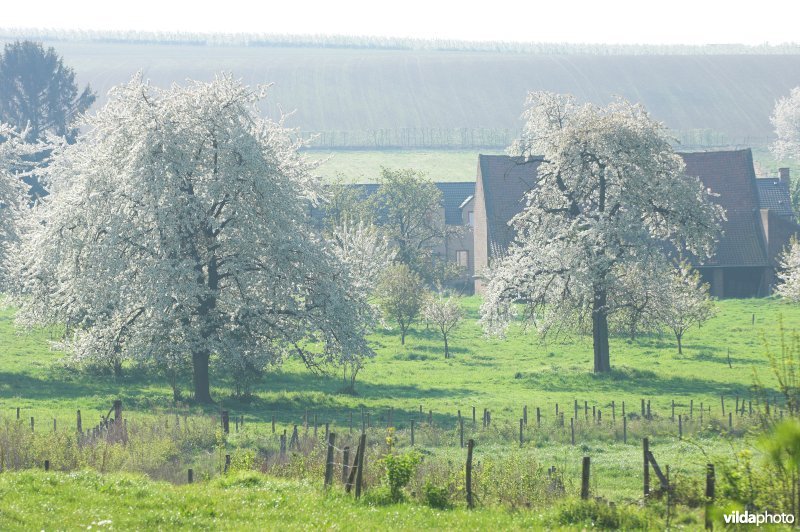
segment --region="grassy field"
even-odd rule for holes
[[[755,370],[768,385],[774,384],[765,355],[765,340],[774,349],[779,341],[779,319],[788,330],[796,330],[800,321],[800,309],[768,299],[720,301],[718,315],[701,328],[687,332],[683,356],[677,354],[674,339],[667,335],[644,336],[633,341],[618,337],[611,340],[613,373],[604,376],[591,373],[592,339],[578,336],[541,341],[535,332],[514,328],[506,339],[486,338],[476,323],[480,300],[476,297],[466,299],[468,318],[451,340],[452,358],[445,361],[438,336],[418,323],[403,347],[395,330],[380,330],[371,337],[378,356],[367,363],[357,380],[357,396],[338,393],[343,383],[335,376],[315,376],[293,359],[268,374],[249,402],[230,400],[230,382],[222,375],[213,375],[213,395],[225,405],[240,411],[253,421],[265,421],[275,414],[286,421],[308,409],[343,416],[348,409],[365,408],[377,411],[394,407],[401,419],[422,405],[425,412],[454,416],[458,408],[465,411],[473,405],[509,415],[526,405],[535,406],[571,405],[574,399],[605,406],[612,400],[636,405],[641,398],[651,399],[660,412],[673,400],[718,405],[720,395],[748,397]],[[0,315],[0,399],[6,408],[21,406],[24,410],[70,414],[78,408],[104,410],[117,396],[133,407],[171,406],[171,394],[167,384],[132,367],[119,381],[107,376],[88,376],[61,366],[62,355],[49,349],[49,332],[20,333],[13,326],[13,310],[4,310]]]
[[[304,152],[309,158],[321,162],[318,171],[326,180],[341,178],[347,182],[356,183],[366,183],[375,182],[381,171],[381,167],[396,168],[412,168],[424,172],[433,182],[446,182],[475,181],[479,154],[501,154],[503,150],[339,150],[335,151],[313,150]]]
[[[543,340],[516,325],[506,339],[486,339],[475,322],[480,299],[467,298],[468,319],[451,340],[453,358],[445,360],[438,336],[418,324],[402,347],[397,331],[380,330],[371,337],[378,354],[359,375],[356,395],[341,393],[342,383],[336,376],[315,376],[294,360],[269,373],[250,399],[231,398],[232,383],[223,375],[213,374],[213,394],[220,404],[209,408],[173,403],[167,383],[132,367],[122,379],[82,374],[61,365],[61,354],[48,349],[49,332],[20,333],[13,328],[13,310],[0,313],[0,424],[29,434],[22,440],[27,463],[40,465],[49,456],[53,469],[149,472],[152,477],[180,484],[191,466],[202,483],[190,488],[152,482],[139,477],[25,473],[0,475],[0,490],[6,510],[0,512],[0,528],[33,528],[45,519],[25,512],[34,505],[65,513],[67,529],[110,519],[119,527],[167,527],[258,528],[257,508],[267,508],[264,515],[295,528],[377,528],[387,519],[404,528],[464,526],[468,528],[557,526],[579,490],[581,456],[593,457],[592,495],[635,506],[641,495],[641,437],[650,437],[658,463],[670,465],[673,476],[699,489],[706,463],[731,459],[739,449],[753,448],[750,416],[736,416],[732,432],[721,414],[721,395],[730,413],[736,399],[758,400],[751,392],[755,374],[766,385],[774,405],[778,395],[765,351],[779,349],[782,321],[785,335],[798,332],[800,308],[771,300],[721,300],[717,317],[688,333],[680,356],[670,335],[611,339],[613,373],[601,376],[591,373],[591,339],[578,336]],[[482,511],[468,517],[459,495],[455,511],[441,513],[419,505],[419,496],[401,506],[369,508],[337,494],[320,500],[321,442],[324,423],[340,434],[337,446],[352,445],[362,422],[361,412],[370,413],[368,439],[375,444],[367,463],[375,463],[382,452],[390,408],[397,450],[409,449],[411,419],[416,420],[416,446],[424,453],[425,472],[460,494],[465,451],[459,447],[458,412],[465,418],[465,438],[476,439],[477,481]],[[106,414],[115,398],[121,398],[133,431],[150,439],[138,449],[133,443],[125,456],[75,447],[68,435],[53,443],[52,418],[64,434],[74,430],[76,410],[82,410],[84,429]],[[279,434],[295,425],[309,438],[311,449],[286,466],[261,465],[270,475],[237,483],[220,477],[222,452],[232,453],[235,463],[251,464],[253,453],[277,453]],[[546,485],[545,470],[554,465],[563,477],[566,498],[534,501],[535,512],[509,512],[502,510],[531,504],[525,487]],[[216,416],[219,408],[229,409],[233,420],[243,416],[244,424],[221,441]],[[574,446],[570,444],[569,422],[576,399],[580,405]],[[682,510],[688,527],[701,522],[701,510],[687,507]],[[684,419],[684,439],[678,439],[677,424],[671,418],[672,401]],[[641,399],[650,400],[654,421],[638,419]],[[519,420],[526,405],[529,419],[522,447],[518,441]],[[624,401],[628,416],[628,444],[622,443],[621,410]],[[119,508],[109,509],[103,503],[112,492],[122,498]],[[380,484],[379,467],[371,467],[367,486]],[[638,518],[654,520],[649,527],[662,528],[662,512]],[[492,426],[482,428],[482,409],[491,410]],[[557,404],[567,420],[563,427],[554,412]],[[593,420],[592,408],[602,411],[602,423]],[[30,416],[36,419],[35,434],[27,427]],[[541,427],[534,420],[537,406],[542,414]],[[306,512],[302,518],[286,514],[302,509]],[[21,421],[14,425],[16,408],[21,408]],[[70,495],[54,497],[62,485]],[[472,406],[477,409],[477,423],[472,426]],[[235,511],[230,501],[247,501]],[[615,405],[616,421],[611,421],[611,402]],[[562,522],[577,526],[579,517]],[[419,495],[421,480],[411,488]],[[73,445],[73,452],[56,450]],[[705,418],[699,422],[701,402]],[[270,428],[275,416],[277,433]],[[355,429],[349,431],[351,413]]]
[[[502,154],[504,150],[470,150],[311,150],[304,152],[310,159],[321,162],[317,172],[327,180],[342,178],[347,182],[358,183],[375,182],[382,166],[393,168],[412,168],[425,172],[432,181],[475,181],[479,154]],[[752,150],[757,177],[777,176],[779,167],[790,167],[792,176],[800,176],[800,167],[793,162],[776,160],[765,147]]]

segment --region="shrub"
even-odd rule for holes
[[[410,481],[415,472],[416,466],[421,462],[421,455],[417,452],[413,450],[406,453],[398,455],[392,454],[388,454],[381,460],[385,468],[384,485],[389,488],[390,496],[392,502],[400,502],[403,498],[403,494],[402,490]]]
[[[429,506],[436,509],[450,509],[452,505],[450,498],[449,490],[444,487],[439,487],[428,480],[423,487],[423,498],[425,503]]]

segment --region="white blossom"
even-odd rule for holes
[[[782,98],[776,102],[771,120],[778,138],[773,144],[771,148],[776,157],[780,159],[789,158],[797,158],[800,154],[800,87],[795,87],[791,92],[789,96]]]
[[[709,287],[707,283],[702,283],[699,272],[693,269],[688,261],[681,261],[670,273],[664,283],[665,289],[664,294],[666,302],[659,311],[661,322],[675,334],[679,353],[682,354],[682,340],[685,333],[690,327],[701,324],[716,314],[714,302],[709,298]]]
[[[482,322],[488,332],[502,332],[513,316],[515,302],[523,301],[524,315],[544,332],[591,318],[594,343],[594,371],[609,371],[608,316],[615,310],[610,306],[620,299],[615,291],[621,284],[619,276],[629,265],[640,263],[651,253],[654,240],[663,240],[703,258],[712,251],[723,211],[709,200],[709,193],[697,178],[685,176],[683,160],[673,151],[663,125],[653,120],[641,106],[618,100],[605,107],[577,104],[573,97],[541,92],[529,94],[522,138],[512,146],[512,152],[525,158],[541,156],[534,187],[527,195],[525,209],[512,220],[517,236],[506,256],[491,263],[486,297],[482,306]]]
[[[777,293],[782,297],[794,303],[800,303],[800,240],[793,238],[790,245],[781,256],[780,263],[780,268],[777,274],[780,282],[777,288]]]
[[[52,191],[31,213],[34,230],[17,251],[19,323],[28,326],[46,323],[66,323],[70,332],[66,340],[76,356],[94,358],[121,356],[153,361],[183,353],[192,363],[196,400],[209,402],[208,368],[210,357],[228,362],[254,352],[275,361],[288,354],[299,354],[308,364],[337,363],[374,355],[364,338],[368,325],[363,318],[372,312],[362,291],[352,287],[348,268],[312,228],[308,209],[322,193],[321,183],[297,152],[299,145],[281,124],[258,118],[255,107],[265,94],[262,89],[253,90],[224,75],[209,83],[194,82],[164,90],[153,88],[138,78],[111,91],[107,105],[88,121],[87,130],[74,145],[60,147],[47,171]]]
[[[21,211],[25,204],[25,187],[21,176],[27,173],[23,169],[26,165],[23,161],[22,156],[34,153],[34,146],[24,142],[25,133],[17,132],[9,126],[0,123],[0,293],[4,292],[7,275],[6,270],[8,250],[19,238],[20,226],[19,222]]]
[[[450,334],[461,322],[463,318],[463,311],[458,299],[451,296],[445,297],[443,293],[429,295],[426,299],[423,306],[422,311],[423,318],[429,323],[434,325],[439,331],[443,339],[444,343],[445,358],[450,358],[449,349],[448,338]]]

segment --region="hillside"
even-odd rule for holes
[[[615,55],[511,53],[458,50],[454,51],[293,47],[285,46],[212,46],[208,45],[62,41],[50,42],[76,72],[81,83],[90,83],[98,92],[101,105],[109,88],[127,80],[139,70],[155,84],[163,86],[189,78],[207,80],[217,72],[228,71],[252,84],[274,82],[267,112],[273,116],[297,110],[287,124],[307,132],[324,132],[317,144],[333,147],[350,146],[503,146],[516,134],[525,94],[529,89],[575,93],[580,99],[601,103],[617,95],[643,103],[653,115],[681,134],[685,144],[761,144],[768,143],[772,128],[768,119],[775,101],[800,83],[800,54],[687,55]]]

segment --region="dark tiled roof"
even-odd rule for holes
[[[524,194],[534,187],[537,168],[541,162],[541,158],[534,158],[528,161],[518,157],[511,157],[503,155],[479,155],[479,178],[482,179],[487,221],[487,232],[489,251],[491,255],[499,254],[505,251],[513,240],[514,236],[513,230],[508,224],[510,220],[524,208]]]
[[[767,255],[760,221],[759,202],[751,149],[745,150],[680,153],[686,164],[686,174],[700,179],[712,192],[719,195],[713,200],[725,209],[727,221],[723,225],[723,234],[718,244],[715,255],[703,264],[709,266],[767,266]]]
[[[448,225],[463,225],[461,206],[464,201],[469,197],[473,196],[475,192],[475,181],[468,182],[437,182],[436,185],[442,192],[443,196],[443,203],[445,211],[445,223]]]
[[[765,209],[769,209],[779,216],[783,216],[793,218],[794,214],[792,208],[790,194],[787,182],[777,178],[758,178],[757,183],[760,208]]]
[[[687,175],[698,177],[706,186],[720,195],[714,200],[726,209],[727,221],[723,225],[724,234],[720,240],[716,254],[705,264],[711,266],[763,266],[768,263],[760,225],[758,197],[751,152],[747,150],[686,153],[680,153],[685,162]],[[532,188],[541,159],[534,159],[528,162],[507,156],[479,156],[480,171],[479,176],[483,181],[487,218],[490,254],[504,251],[513,239],[513,231],[508,225],[509,220],[523,209],[523,194]]]

